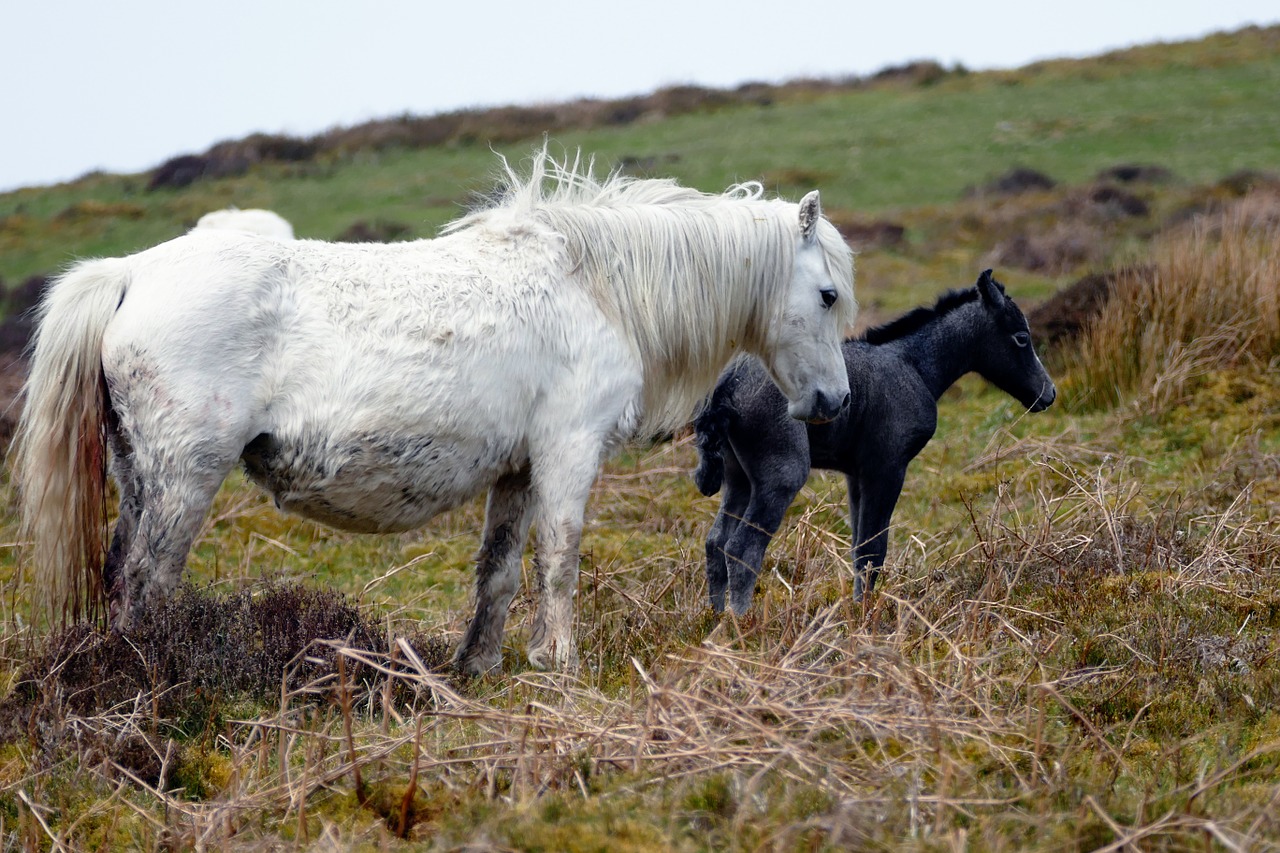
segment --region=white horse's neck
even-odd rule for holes
[[[642,432],[664,432],[684,423],[730,359],[743,350],[759,352],[767,346],[764,337],[784,310],[794,262],[795,243],[794,206],[773,202],[720,199],[718,204],[646,205],[600,209],[549,209],[539,216],[566,240],[566,250],[573,274],[629,340],[645,369]]]

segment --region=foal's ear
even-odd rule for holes
[[[818,221],[822,215],[819,191],[813,190],[804,196],[799,205],[799,222],[802,239],[807,243],[813,243],[816,237]]]
[[[990,268],[981,273],[976,283],[976,287],[984,302],[991,306],[997,306],[1003,304],[1005,297],[1005,292],[1003,286],[993,278],[993,272]]]

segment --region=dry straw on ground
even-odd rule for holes
[[[19,837],[44,844],[81,846],[103,811],[83,811],[77,823],[58,822],[50,809],[58,766],[78,766],[96,776],[106,809],[129,815],[137,838],[184,848],[346,845],[397,836],[459,845],[501,835],[514,821],[530,832],[547,831],[538,803],[620,804],[652,814],[671,842],[704,820],[734,849],[897,844],[1015,849],[1045,842],[1110,849],[1211,839],[1231,850],[1276,835],[1280,742],[1259,742],[1222,766],[1194,766],[1205,735],[1194,730],[1158,743],[1142,727],[1175,712],[1153,686],[1191,705],[1227,701],[1222,690],[1254,690],[1258,704],[1280,699],[1278,686],[1242,676],[1274,665],[1268,643],[1245,643],[1235,629],[1239,612],[1264,612],[1274,598],[1280,535],[1256,517],[1247,491],[1221,512],[1148,505],[1122,465],[1068,441],[1040,440],[1033,449],[1038,461],[1004,485],[990,507],[972,507],[968,534],[915,542],[887,574],[884,593],[867,613],[849,600],[844,544],[821,525],[800,523],[787,533],[787,552],[807,555],[806,578],[779,574],[748,620],[720,622],[692,642],[672,641],[671,630],[697,632],[699,586],[693,561],[632,566],[603,578],[587,637],[622,634],[577,676],[517,672],[477,681],[457,681],[402,638],[375,650],[338,640],[317,645],[291,663],[270,711],[225,719],[184,743],[159,691],[190,696],[191,684],[159,684],[111,707],[71,712],[71,697],[86,686],[51,679],[38,694],[46,758],[4,785],[22,794]],[[449,815],[487,801],[509,818],[466,831]],[[1162,610],[1122,607],[1136,596],[1166,602],[1185,624],[1175,648]],[[1224,618],[1197,604],[1206,593],[1236,603]],[[112,744],[152,750],[149,765],[112,750]]]

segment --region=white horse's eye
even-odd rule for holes
[[[825,288],[820,291],[822,300],[826,308],[830,308],[838,300],[838,295],[836,290],[829,288]]]
[[[1018,347],[1025,347],[1029,345],[1030,341],[1030,337],[1028,333],[1024,332],[1018,332],[1013,335],[1013,340]]]

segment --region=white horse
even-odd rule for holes
[[[222,481],[239,462],[280,508],[351,531],[405,531],[489,489],[472,620],[454,660],[463,672],[480,673],[499,664],[507,609],[519,586],[522,553],[531,523],[536,523],[539,601],[527,657],[535,667],[574,666],[573,611],[585,501],[604,458],[630,436],[666,430],[686,422],[728,361],[742,350],[761,357],[800,420],[830,420],[846,402],[849,388],[839,342],[855,315],[851,253],[810,192],[799,205],[761,198],[758,184],[710,196],[664,180],[594,179],[590,164],[559,163],[537,152],[527,180],[508,168],[504,200],[453,223],[442,238],[390,245],[268,241],[234,233],[198,230],[130,257],[82,262],[56,282],[43,304],[15,457],[37,577],[63,619],[97,612],[104,595],[118,627],[174,590],[196,533]],[[121,494],[118,519],[104,555],[105,447]]]
[[[295,240],[293,227],[289,221],[272,211],[261,209],[240,209],[231,207],[204,214],[197,222],[195,229],[206,230],[229,230],[260,235],[280,240]]]

